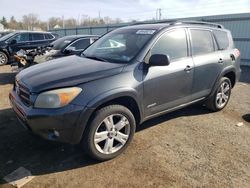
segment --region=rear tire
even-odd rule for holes
[[[207,108],[215,112],[218,111],[219,111],[226,107],[226,105],[227,105],[231,95],[231,89],[232,87],[230,79],[226,77],[223,77],[221,78],[215,93],[205,102]]]
[[[4,52],[0,51],[0,66],[6,65],[8,62],[8,57]]]
[[[87,154],[91,157],[97,160],[101,161],[105,161],[114,158],[122,153],[128,146],[132,139],[135,132],[136,124],[135,119],[133,115],[129,109],[123,106],[119,105],[112,105],[102,108],[95,112],[94,116],[90,124],[87,128],[84,134],[82,141],[82,145]]]

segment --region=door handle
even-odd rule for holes
[[[223,59],[221,57],[218,61],[218,63],[222,64],[223,63]]]
[[[183,70],[187,72],[188,72],[192,70],[192,67],[188,65],[187,65],[185,69]]]

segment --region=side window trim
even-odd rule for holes
[[[215,40],[212,30],[207,28],[200,28],[190,27],[188,28],[188,32],[190,39],[190,50],[191,54],[189,55],[194,56],[204,55],[205,54],[194,55],[192,45],[193,45],[192,43],[192,39],[191,30],[207,31],[209,31],[211,37],[213,41],[213,52],[209,52],[212,53],[216,52],[215,44]]]
[[[184,30],[186,38],[187,56],[185,57],[174,59],[170,61],[170,65],[173,62],[178,61],[183,59],[188,58],[191,56],[191,51],[190,47],[191,43],[189,40],[188,36],[188,32],[187,28],[183,27],[179,28],[174,28],[168,29],[160,34],[153,43],[152,45],[151,43],[151,46],[149,50],[146,54],[144,58],[144,59],[148,59],[150,58],[146,56],[152,55],[151,54],[151,51],[155,45],[159,40],[162,36],[176,30]]]

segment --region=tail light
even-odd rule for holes
[[[235,53],[234,53],[236,58],[240,57],[240,53],[239,49],[235,49]]]

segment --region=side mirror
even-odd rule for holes
[[[149,66],[168,66],[170,63],[169,56],[161,54],[155,54],[151,56],[149,60]]]
[[[17,42],[17,40],[15,39],[12,40],[8,43],[11,45],[15,45]]]
[[[73,52],[74,50],[75,52],[75,47],[70,46],[70,47],[65,48],[63,52],[65,54],[69,54]]]

